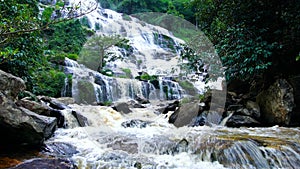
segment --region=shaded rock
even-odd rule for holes
[[[51,110],[47,105],[40,103],[38,103],[38,102],[25,99],[20,99],[22,100],[18,100],[16,103],[19,107],[23,107],[27,109],[40,115],[49,116],[51,115]]]
[[[184,104],[172,114],[169,118],[169,123],[173,123],[176,127],[181,127],[190,124],[193,119],[194,118],[198,115],[200,108],[199,109],[199,104],[196,102],[190,102],[192,103],[188,103]]]
[[[246,107],[249,111],[251,116],[257,118],[261,117],[260,116],[260,109],[259,105],[255,102],[251,101],[247,101],[246,106]]]
[[[65,122],[65,118],[63,114],[58,110],[52,108],[43,103],[39,103],[34,101],[23,99],[19,100],[16,103],[18,106],[23,107],[31,111],[40,115],[51,117],[55,117],[57,120],[57,126],[60,127],[64,127]]]
[[[49,106],[54,109],[62,110],[66,109],[70,109],[70,107],[68,106],[62,102],[61,102],[58,100],[57,99],[44,96],[40,97],[39,98],[39,99],[47,103],[48,103]]]
[[[190,127],[203,126],[206,124],[206,117],[204,116],[198,116],[194,118],[193,118],[191,122],[188,126]]]
[[[70,144],[62,142],[50,142],[52,143],[47,143],[43,148],[43,150],[45,154],[57,157],[62,157],[67,158],[71,157],[75,154],[79,152],[80,151],[77,151],[76,147]]]
[[[135,128],[133,127],[140,128],[145,128],[148,124],[152,123],[148,121],[145,121],[137,119],[131,119],[133,120],[123,122],[121,125],[125,128]]]
[[[75,104],[75,100],[71,97],[59,97],[61,98],[56,98],[56,100],[66,105]]]
[[[45,159],[39,158],[41,159],[36,159],[25,161],[25,162],[18,165],[9,169],[75,169],[77,168],[73,162],[72,162],[68,159],[62,159],[58,158],[54,159]]]
[[[300,75],[296,75],[298,76],[294,76],[289,79],[289,81],[293,88],[294,96],[294,101],[296,105],[293,110],[291,114],[291,125],[298,126],[300,126]]]
[[[273,124],[285,125],[289,125],[290,123],[291,118],[291,113],[294,107],[294,102],[293,89],[291,85],[285,80],[283,79],[279,79],[272,85],[266,90],[262,91],[256,98],[261,110],[261,117],[263,121],[264,122],[268,124],[275,125]]]
[[[230,117],[226,123],[226,126],[231,127],[239,127],[243,126],[248,127],[260,126],[260,123],[256,120],[249,116],[239,115],[234,115]]]
[[[147,108],[144,106],[140,103],[134,100],[131,100],[127,102],[130,108]]]
[[[29,144],[34,145],[42,143],[44,139],[48,138],[52,135],[56,128],[56,118],[42,116],[21,107],[19,109],[12,101],[5,97],[3,93],[0,92],[0,131],[2,135],[2,138],[0,142],[8,143]]]
[[[128,103],[120,102],[122,103],[115,103],[113,107],[111,107],[115,110],[124,114],[127,114],[132,112],[129,107]]]
[[[136,95],[134,99],[140,103],[141,104],[146,104],[150,103],[150,101],[142,96],[140,95]]]
[[[172,103],[169,103],[169,104],[161,108],[160,108],[156,110],[163,114],[166,114],[170,111],[174,111],[179,107],[179,103],[181,103],[177,100]]]
[[[242,109],[238,109],[235,113],[236,114],[247,116],[251,116],[251,114],[249,110],[245,108],[240,108]]]
[[[16,100],[19,93],[25,89],[25,83],[21,78],[17,77],[14,76],[1,70],[0,71],[0,92],[1,92],[8,98],[14,101]]]
[[[80,113],[76,111],[72,111],[72,115],[75,117],[78,122],[79,126],[82,127],[89,126],[89,123],[87,118]]]

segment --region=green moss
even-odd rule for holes
[[[131,72],[132,71],[128,68],[122,68],[122,70],[125,74],[126,75],[120,78],[131,78],[132,77]]]
[[[130,21],[132,21],[131,17],[129,15],[125,14],[122,15],[123,20]]]

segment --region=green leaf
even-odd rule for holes
[[[42,14],[42,20],[47,21],[45,22],[49,22],[52,14],[54,10],[54,8],[52,7],[48,7],[46,8],[45,8]]]

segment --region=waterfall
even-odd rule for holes
[[[73,97],[77,103],[99,103],[112,102],[124,100],[133,99],[137,96],[142,96],[148,99],[173,100],[182,98],[184,92],[177,82],[171,80],[159,78],[158,82],[160,86],[156,88],[154,84],[149,81],[141,81],[134,79],[129,79],[113,77],[109,77],[104,75],[100,73],[87,68],[83,65],[78,64],[77,62],[70,59],[66,58],[65,63],[65,72],[70,75],[72,75],[72,90],[70,96],[74,96]],[[71,85],[67,83],[66,84],[62,92],[65,96]],[[159,93],[159,98],[157,94],[157,93]],[[66,82],[69,80],[67,78]]]

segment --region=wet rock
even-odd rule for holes
[[[36,145],[37,144],[41,144],[44,140],[44,139],[48,138],[52,135],[56,128],[57,124],[56,118],[43,116],[37,114],[29,110],[22,107],[17,107],[17,105],[10,100],[4,96],[4,94],[0,92],[0,98],[1,102],[0,107],[0,130],[2,137],[1,142],[7,143],[28,144]]]
[[[45,143],[47,144],[43,147],[43,151],[45,154],[57,157],[62,157],[67,158],[71,157],[78,152],[75,146],[72,145],[67,143],[61,142],[51,142],[49,143]]]
[[[72,115],[75,117],[78,122],[79,126],[82,127],[89,126],[89,123],[87,118],[80,113],[76,111],[72,111]]]
[[[163,105],[164,107],[158,109],[156,110],[163,114],[166,114],[170,111],[174,111],[179,107],[179,103],[181,103],[177,100],[172,103],[169,103],[169,104],[165,106],[165,105]]]
[[[55,117],[57,120],[57,126],[60,127],[64,127],[65,122],[65,118],[63,114],[58,110],[52,108],[48,106],[42,102],[39,102],[23,99],[19,100],[16,103],[18,106],[23,107],[31,111],[40,115],[51,117]]]
[[[193,118],[197,117],[198,114],[200,109],[199,104],[196,102],[192,102],[190,103],[186,103],[184,104],[175,111],[169,118],[169,123],[173,123],[176,127],[181,127],[190,124],[193,119]]]
[[[59,97],[61,98],[56,98],[56,100],[66,105],[75,104],[74,98],[70,97]]]
[[[289,125],[291,120],[291,114],[294,107],[294,102],[293,89],[292,87],[286,80],[282,79],[278,79],[277,81],[266,90],[262,91],[256,98],[261,110],[261,117],[263,121],[267,124],[272,125],[276,124],[283,125]]]
[[[9,99],[16,102],[18,94],[26,88],[25,83],[21,78],[17,77],[14,76],[1,70],[0,71],[0,92],[4,95]]]
[[[128,114],[132,112],[129,107],[128,103],[120,102],[122,103],[115,103],[113,107],[111,107],[115,110],[124,114]]]
[[[56,159],[44,159],[40,158],[38,159],[34,159],[26,161],[25,162],[18,165],[9,169],[75,169],[77,168],[73,162],[68,159],[54,158]]]
[[[114,150],[122,150],[126,152],[131,154],[135,154],[138,153],[138,147],[139,147],[137,143],[136,143],[131,140],[118,140],[113,142],[109,144],[108,143],[108,147],[110,147]]]
[[[146,104],[150,103],[150,101],[142,96],[140,95],[136,95],[135,98],[135,100],[139,102],[141,104]]]
[[[48,103],[49,106],[54,109],[62,110],[66,109],[70,109],[70,107],[68,106],[62,102],[61,102],[58,100],[57,99],[44,96],[40,97],[39,98],[39,99],[47,103]]]
[[[230,117],[226,123],[226,126],[231,127],[238,127],[245,126],[243,127],[248,127],[252,126],[250,127],[260,126],[261,124],[256,120],[249,116],[239,115],[234,115]]]
[[[247,101],[246,106],[246,107],[249,111],[252,117],[259,118],[260,116],[260,109],[259,105],[255,102],[251,101]]]
[[[133,120],[123,122],[121,125],[125,128],[135,128],[133,127],[139,128],[143,128],[147,127],[147,125],[151,123],[151,122],[139,120],[140,119],[131,119]]]
[[[147,108],[145,106],[138,102],[134,100],[131,100],[127,102],[130,108]]]
[[[186,152],[188,151],[188,147],[189,143],[186,139],[183,139],[179,141],[174,148],[173,153],[177,153]]]
[[[204,126],[206,124],[206,120],[207,120],[205,116],[198,116],[194,118],[193,118],[192,122],[188,125],[189,127]]]

